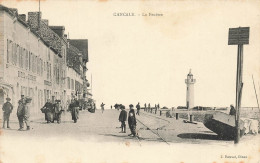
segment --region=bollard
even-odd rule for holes
[[[177,112],[176,114],[176,120],[180,119],[179,118],[179,116]]]
[[[193,122],[193,115],[190,115],[190,122]]]

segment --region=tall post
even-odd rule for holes
[[[258,107],[258,109],[260,109],[259,106],[259,104],[256,90],[253,76],[252,74],[252,78],[255,92],[256,99]]]
[[[236,130],[234,143],[237,144],[239,143],[240,137],[240,109],[242,93],[242,89],[243,85],[242,81],[243,63],[243,45],[239,44],[238,47],[237,65],[237,69],[236,86],[236,113],[235,120]]]

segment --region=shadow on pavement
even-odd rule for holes
[[[197,139],[212,140],[224,140],[222,141],[233,140],[231,139],[219,137],[218,135],[207,134],[195,133],[194,133],[185,133],[177,135],[179,137],[185,139]]]

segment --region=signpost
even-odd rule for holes
[[[236,113],[235,118],[236,132],[235,136],[234,143],[237,144],[239,143],[240,135],[240,108],[242,95],[243,81],[242,83],[243,67],[243,45],[245,44],[249,44],[249,27],[241,27],[237,28],[230,28],[229,31],[228,45],[238,45],[237,65],[236,86]]]

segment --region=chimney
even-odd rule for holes
[[[23,21],[26,22],[26,15],[24,14],[19,14],[19,18]]]
[[[38,30],[39,22],[39,18],[41,22],[41,18],[42,14],[41,12],[28,12],[28,23],[32,30],[38,31],[36,30]]]
[[[52,30],[62,38],[64,35],[65,27],[63,26],[49,26],[51,30]]]

